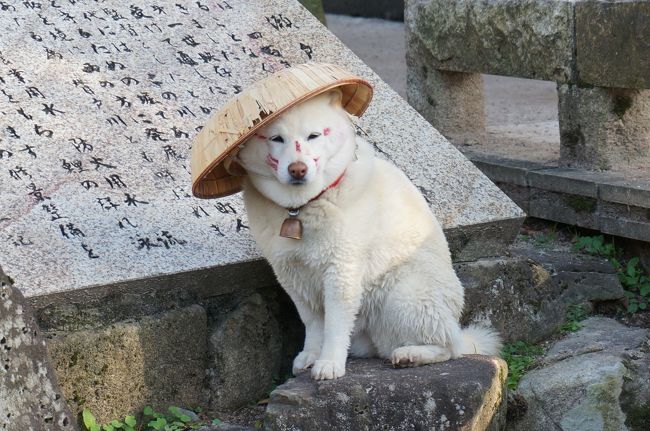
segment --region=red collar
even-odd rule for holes
[[[339,185],[343,178],[346,172],[346,170],[344,170],[340,176],[332,183],[327,187],[321,191],[318,195],[309,200],[307,203],[309,203],[318,199],[326,192],[330,190]]]
[[[290,212],[292,210],[298,210],[305,206],[306,205],[318,199],[326,192],[334,188],[340,184],[346,172],[346,170],[344,170],[340,176],[332,183],[327,187],[320,192],[319,194],[312,198],[306,203],[300,207],[296,208],[289,208]]]

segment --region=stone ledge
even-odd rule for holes
[[[644,241],[650,241],[650,178],[626,179],[623,173],[590,171],[573,168],[556,168],[546,165],[488,155],[467,153],[468,158],[492,180],[498,185],[530,216],[546,219],[601,231],[608,234]]]
[[[423,0],[406,2],[405,21],[408,38],[417,38],[426,46],[433,58],[432,67],[447,71],[486,73],[565,82],[571,82],[573,71],[573,28],[574,14],[572,1],[543,0],[518,2],[508,0],[474,1]]]
[[[650,4],[646,1],[629,1],[541,0],[524,1],[498,0],[487,1],[471,0],[414,0],[406,3],[405,22],[409,39],[417,39],[426,46],[432,57],[430,65],[440,70],[495,74],[593,86],[642,89],[650,87],[650,49],[642,36],[650,32]]]
[[[421,367],[397,369],[379,359],[366,360],[356,359],[348,360],[346,375],[340,379],[328,381],[315,381],[307,374],[303,374],[282,385],[272,392],[265,418],[265,429],[270,430],[372,430],[447,429],[486,430],[501,430],[505,424],[505,386],[507,367],[503,360],[488,356],[470,355],[463,358]]]

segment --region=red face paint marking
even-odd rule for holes
[[[278,167],[278,160],[274,158],[269,154],[267,154],[266,161],[266,162],[270,167],[276,171],[277,171]]]
[[[255,135],[258,139],[267,140],[268,138],[264,136],[259,134],[255,134]]]
[[[299,142],[297,141],[295,141],[295,144],[296,152],[301,153],[301,146]]]
[[[329,135],[331,130],[329,129],[331,128],[325,128],[323,131],[323,135],[326,136],[328,136]]]

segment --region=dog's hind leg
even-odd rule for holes
[[[360,358],[367,358],[376,356],[377,352],[376,348],[372,342],[368,335],[362,332],[357,332],[352,335],[350,348],[349,349],[349,355],[353,357]]]
[[[390,358],[393,365],[397,367],[408,366],[416,366],[439,362],[448,361],[451,357],[451,351],[445,347],[433,345],[420,345],[418,346],[407,346],[396,348],[392,353]]]

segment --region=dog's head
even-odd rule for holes
[[[276,120],[258,131],[252,138],[247,141],[237,155],[237,160],[246,170],[253,185],[261,193],[281,206],[296,207],[304,204],[337,179],[353,159],[356,147],[355,132],[347,112],[341,106],[341,90],[332,90],[300,104],[284,113]]]

